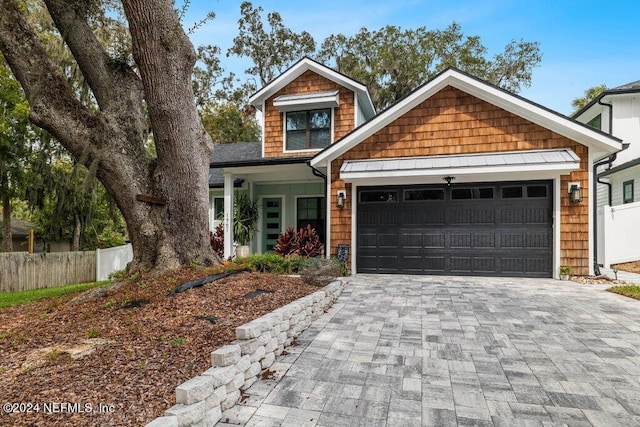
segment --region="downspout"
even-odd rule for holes
[[[594,256],[594,275],[599,277],[600,273],[597,254],[598,250],[598,224],[597,215],[598,211],[597,200],[597,185],[594,185],[593,192],[593,234],[594,246],[593,250]],[[614,153],[593,165],[593,174],[597,182],[608,186],[608,198],[609,206],[611,206],[611,201],[612,197],[611,192],[611,183],[600,181],[597,171],[599,166],[608,165],[610,170],[611,164],[617,157],[617,153]]]
[[[329,203],[327,196],[327,176],[319,170],[312,166],[309,159],[306,163],[308,167],[312,169],[312,174],[317,177],[322,178],[324,183],[323,188],[323,193],[326,203]],[[327,220],[327,215],[325,215],[325,223],[324,225],[325,235],[322,242],[323,246],[325,246],[325,251],[327,251],[326,244],[326,240]]]
[[[594,275],[597,276],[601,275],[598,262],[598,227],[597,212],[598,214],[597,184],[593,186],[593,236],[594,246],[593,244],[594,261]],[[608,200],[609,206],[611,206],[612,200],[612,185],[608,182],[601,181],[598,175],[597,170],[598,167],[608,164],[608,169],[610,169],[613,161],[617,158],[617,153],[614,153],[593,165],[593,175],[597,182],[608,186]],[[613,104],[602,103],[602,97],[597,101],[599,105],[608,107],[609,111],[608,120],[609,118],[609,135],[613,136]]]

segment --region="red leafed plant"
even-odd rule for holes
[[[216,227],[214,232],[209,231],[210,243],[212,248],[215,253],[221,258],[223,257],[224,253],[224,232],[223,225],[219,223]]]
[[[281,233],[274,247],[276,253],[283,256],[296,255],[307,257],[315,257],[320,255],[322,244],[316,230],[308,224],[306,228],[301,228],[297,233],[292,225]]]
[[[278,254],[282,256],[286,256],[294,254],[296,250],[297,246],[297,234],[292,225],[284,231],[280,234],[274,246],[274,251]]]

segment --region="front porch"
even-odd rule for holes
[[[311,225],[317,232],[324,243],[325,241],[325,220],[326,216],[325,183],[323,178],[315,175],[304,159],[293,158],[285,162],[261,162],[257,164],[238,166],[227,166],[222,168],[223,183],[222,188],[210,188],[209,196],[210,208],[210,228],[212,232],[219,223],[223,225],[225,238],[224,258],[235,256],[235,242],[231,238],[234,225],[233,211],[235,192],[246,192],[252,200],[257,201],[259,214],[256,231],[251,239],[250,246],[252,253],[263,253],[272,251],[280,233],[292,225],[296,229]]]

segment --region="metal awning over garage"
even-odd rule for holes
[[[560,149],[536,150],[458,155],[451,155],[420,157],[345,161],[340,169],[340,178],[347,182],[363,180],[373,183],[379,180],[385,183],[400,182],[412,177],[433,178],[431,182],[441,182],[443,175],[456,177],[457,182],[465,182],[480,181],[490,175],[498,175],[500,180],[517,179],[531,179],[544,178],[554,175],[567,174],[579,168],[580,159],[569,147]]]

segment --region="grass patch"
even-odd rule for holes
[[[102,281],[98,282],[95,282],[71,285],[49,288],[31,290],[14,292],[0,293],[0,308],[23,304],[38,300],[52,298],[83,291],[108,284],[111,281]]]
[[[636,285],[623,285],[619,286],[614,286],[607,289],[608,291],[636,299],[640,299],[640,286]]]

